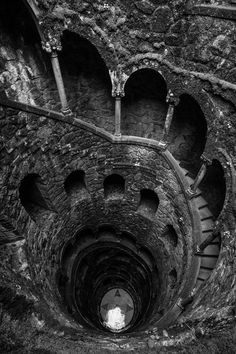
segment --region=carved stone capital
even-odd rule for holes
[[[124,97],[125,95],[124,88],[126,80],[126,75],[119,70],[117,71],[110,71],[110,75],[112,83],[112,97]]]
[[[118,88],[113,90],[112,91],[112,97],[124,97],[125,95],[125,93],[121,90]]]
[[[118,83],[118,84],[112,87],[112,97],[123,97],[125,96],[124,89],[122,86],[122,84]]]
[[[213,163],[212,162],[206,155],[202,154],[201,157],[201,161],[208,166],[209,166]]]
[[[41,42],[43,50],[44,50],[49,53],[55,52],[57,51],[61,51],[62,49],[61,39],[60,34],[54,34],[48,33],[45,40]]]
[[[169,90],[166,97],[166,101],[167,103],[175,106],[178,105],[179,101],[179,97],[174,94],[171,90]]]

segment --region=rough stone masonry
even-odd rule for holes
[[[0,213],[0,353],[70,354],[77,353],[235,353],[236,345],[236,80],[236,0],[140,0],[136,1],[116,0],[107,1],[53,0],[1,0],[0,5]],[[123,324],[118,327],[105,325],[114,308],[121,314]]]

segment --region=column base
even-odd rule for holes
[[[64,108],[66,109],[61,109],[62,114],[66,116],[72,116],[73,114],[70,108]]]
[[[166,141],[162,140],[158,141],[158,145],[162,148],[160,149],[166,150],[168,146],[168,143]]]

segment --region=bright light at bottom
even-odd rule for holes
[[[125,316],[122,312],[121,308],[120,307],[116,307],[114,308],[109,310],[106,315],[106,319],[104,323],[106,327],[107,327],[114,331],[117,331],[125,327]]]

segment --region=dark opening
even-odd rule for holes
[[[167,105],[165,101],[166,100],[167,90],[165,81],[159,73],[151,69],[141,69],[132,74],[125,85],[125,96],[122,100],[122,134],[138,136],[155,139],[161,139],[163,128],[167,110]]]
[[[159,203],[159,199],[157,195],[154,191],[148,189],[144,189],[140,191],[140,203],[138,209],[138,211],[148,216],[148,215],[152,217],[154,216],[158,208]]]
[[[86,39],[81,37],[78,34],[67,31],[63,31],[62,42],[63,50],[59,53],[60,64],[62,69],[65,86],[70,107],[75,114],[80,119],[112,132],[114,129],[114,100],[111,95],[112,87],[109,72],[104,62],[95,46]]]
[[[36,43],[40,43],[41,41],[37,28],[31,14],[30,13],[23,1],[15,0],[8,1],[2,0],[0,2],[0,24],[5,30],[9,30],[14,36],[17,41],[19,46],[23,45],[22,44],[22,40],[25,45],[32,45]]]
[[[175,108],[174,115],[170,130],[169,137],[169,143],[170,141],[169,149],[173,154],[176,159],[181,161],[188,171],[192,171],[199,166],[200,158],[201,154],[203,153],[206,141],[207,128],[207,124],[203,113],[199,105],[194,98],[186,94],[185,94],[180,97],[180,102]]]
[[[163,234],[161,236],[165,238],[165,239],[171,246],[176,247],[178,242],[178,236],[173,226],[171,225],[167,225],[165,229]]]
[[[226,185],[223,167],[222,167],[220,162],[214,158],[211,165],[207,167],[207,172],[204,179],[200,185],[201,192],[204,198],[207,202],[208,206],[214,217],[216,219],[219,215],[223,207],[225,198],[226,190]]]
[[[173,288],[175,286],[177,279],[177,273],[175,268],[174,268],[169,272],[169,276],[170,288]]]
[[[38,218],[40,214],[50,210],[50,206],[46,199],[46,187],[40,176],[36,174],[28,174],[22,181],[19,190],[19,196],[22,204],[25,209],[32,218],[34,220]]]
[[[106,199],[111,199],[122,198],[124,194],[125,190],[125,181],[123,177],[117,174],[113,174],[105,178],[104,183],[104,195]]]
[[[88,197],[88,193],[85,181],[85,172],[81,170],[76,170],[71,173],[66,179],[64,184],[65,190],[67,194],[71,199],[73,203],[75,203],[80,200],[84,198]]]

